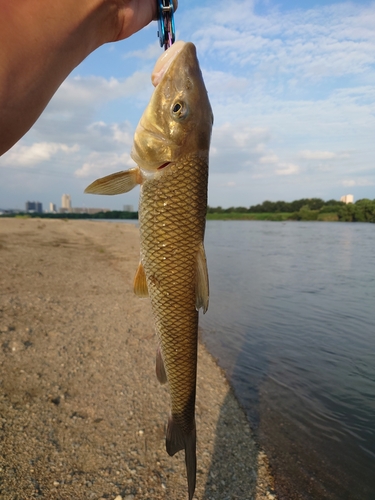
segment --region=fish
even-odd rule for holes
[[[114,195],[127,192],[140,183],[139,218],[140,240],[140,260],[134,281],[134,292],[141,297],[150,297],[158,344],[156,359],[156,375],[161,384],[168,382],[171,402],[171,412],[166,429],[166,450],[171,457],[180,450],[185,450],[188,490],[188,499],[192,500],[196,484],[196,435],[195,412],[199,310],[207,311],[209,300],[209,285],[204,240],[207,200],[209,152],[213,120],[212,110],[200,68],[195,47],[191,42],[177,41],[158,60],[152,74],[152,81],[155,89],[135,131],[131,156],[136,163],[136,167],[109,175],[95,181],[86,188],[85,193]]]

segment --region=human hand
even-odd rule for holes
[[[79,64],[92,52],[105,43],[119,41],[132,35],[157,18],[157,0],[52,0],[0,0],[0,155],[9,149],[34,123],[60,85],[73,69]],[[177,9],[177,0],[173,0],[175,9]]]

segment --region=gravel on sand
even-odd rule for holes
[[[187,486],[183,451],[170,458],[165,451],[165,426],[169,412],[169,397],[167,387],[159,386],[155,374],[156,343],[149,301],[133,296],[132,283],[139,257],[138,230],[135,225],[121,223],[23,218],[0,219],[0,500],[26,500],[34,498],[68,500],[93,499],[128,500],[187,499]],[[198,444],[197,451],[198,462],[196,500],[276,499],[265,455],[256,446],[250,427],[222,372],[204,347],[200,344],[196,411]]]

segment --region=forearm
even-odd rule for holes
[[[102,44],[127,37],[148,23],[155,16],[156,2],[148,1],[140,2],[143,8],[137,10],[135,5],[139,2],[121,0],[0,0],[0,155],[8,150],[34,123],[58,88],[71,71],[93,51]]]

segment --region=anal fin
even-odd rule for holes
[[[207,311],[209,303],[209,285],[207,265],[205,251],[203,244],[201,243],[198,250],[197,255],[197,261],[196,284],[196,310],[203,308],[203,314]]]
[[[133,284],[134,293],[139,297],[144,298],[148,297],[148,289],[147,285],[146,276],[142,263],[140,262],[137,270],[136,273]]]
[[[126,171],[122,171],[97,179],[86,188],[84,192],[89,194],[112,195],[126,193],[142,182],[142,177],[138,167],[134,167]]]
[[[165,384],[167,381],[167,376],[161,351],[160,346],[159,346],[157,350],[156,357],[156,375],[158,380],[160,384]]]

